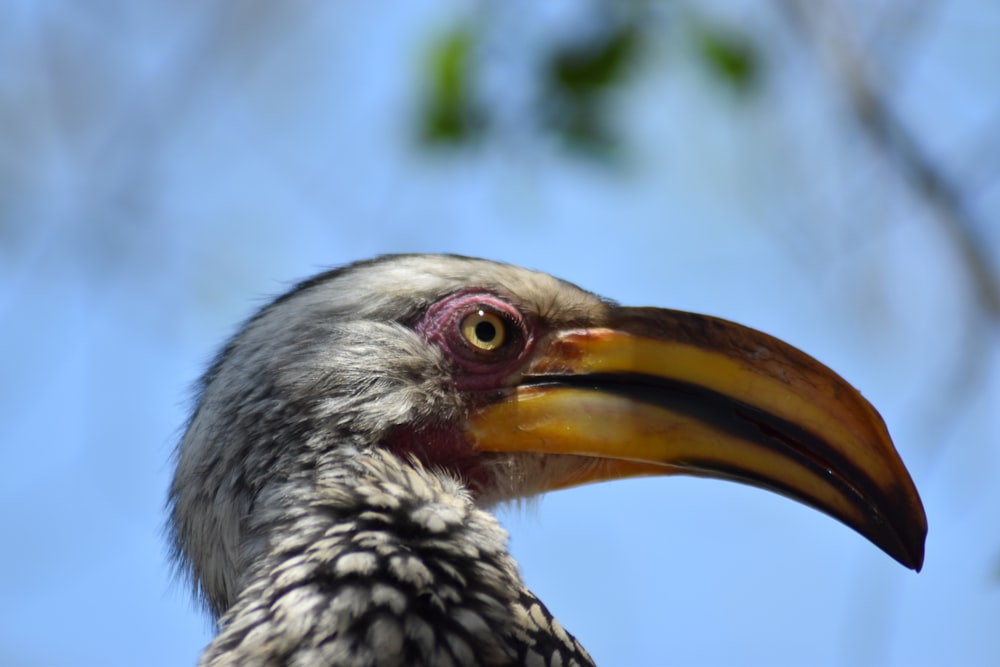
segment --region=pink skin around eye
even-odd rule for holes
[[[506,301],[491,293],[480,291],[465,291],[448,296],[432,305],[414,327],[428,341],[438,346],[455,365],[454,377],[456,385],[461,389],[472,390],[485,390],[503,387],[506,379],[525,362],[533,347],[535,339],[530,322],[526,322],[521,313]],[[506,343],[493,352],[474,349],[462,336],[461,325],[464,318],[480,309],[497,314],[507,326]]]
[[[535,342],[534,322],[526,319],[510,304],[493,293],[469,290],[451,295],[432,305],[416,324],[415,330],[431,343],[439,347],[453,364],[453,376],[456,387],[466,393],[470,406],[487,401],[496,391],[509,383],[529,357]],[[493,484],[491,468],[482,465],[481,455],[468,444],[457,424],[420,425],[403,425],[396,429],[385,442],[398,455],[415,457],[426,465],[452,470],[463,480],[474,495]],[[461,324],[464,318],[480,309],[496,314],[507,326],[505,343],[495,351],[489,352],[475,349],[462,337]]]

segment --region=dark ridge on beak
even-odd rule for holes
[[[767,448],[824,479],[835,488],[859,510],[864,519],[860,525],[787,485],[778,478],[763,475],[733,465],[713,460],[708,450],[704,459],[697,457],[672,462],[690,474],[737,481],[777,492],[824,512],[853,528],[906,567],[919,571],[922,566],[925,534],[915,522],[909,521],[910,503],[898,484],[882,489],[871,477],[818,434],[809,431],[797,424],[733,397],[699,385],[663,377],[638,373],[583,373],[527,376],[520,381],[521,386],[559,386],[603,392],[664,409],[700,422],[708,427],[754,446]]]

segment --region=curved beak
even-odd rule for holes
[[[819,509],[856,530],[902,564],[917,571],[922,567],[927,523],[919,495],[878,413],[853,387],[818,361],[778,339],[731,322],[697,314],[648,308],[614,308],[606,327],[554,331],[536,344],[532,359],[511,392],[474,412],[467,421],[468,440],[482,452],[527,452],[581,456],[590,463],[546,482],[549,489],[617,478],[680,473],[738,481],[774,491]]]

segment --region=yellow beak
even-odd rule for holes
[[[467,439],[482,452],[528,452],[589,457],[594,463],[550,482],[549,488],[641,475],[686,474],[739,481],[778,492],[823,511],[852,527],[906,567],[921,569],[927,525],[920,497],[878,413],[853,387],[814,358],[766,334],[720,319],[683,312],[646,308],[616,308],[607,327],[556,331],[538,341],[531,361],[509,393],[469,416]]]

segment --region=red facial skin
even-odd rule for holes
[[[466,290],[451,295],[433,304],[414,326],[417,333],[440,348],[455,364],[453,379],[460,390],[488,390],[502,387],[513,373],[522,366],[530,355],[535,343],[535,322],[527,321],[521,313],[505,300],[489,292]],[[491,351],[485,351],[476,347],[463,336],[461,324],[464,318],[480,309],[496,315],[504,322],[506,338],[500,347]]]
[[[471,289],[450,295],[431,305],[414,326],[416,332],[429,342],[437,346],[453,364],[451,378],[470,409],[488,402],[509,387],[529,358],[537,338],[537,322],[524,316],[507,301],[490,292]],[[475,496],[492,484],[492,474],[483,463],[483,454],[472,448],[465,439],[460,423],[403,425],[393,431],[386,443],[396,454],[404,458],[413,457],[429,468],[443,468],[458,474]],[[496,315],[504,325],[504,341],[497,349],[488,351],[478,348],[465,338],[462,331],[462,320],[480,310]]]

